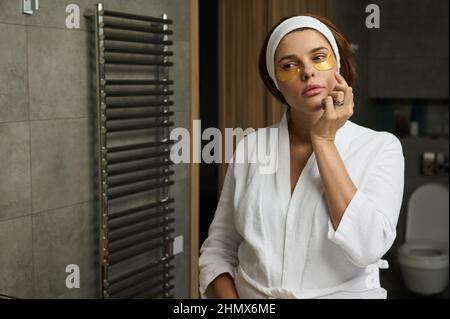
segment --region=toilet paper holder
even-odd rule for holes
[[[32,15],[34,11],[32,10],[38,10],[39,8],[39,0],[23,0],[23,13],[27,15]]]
[[[448,174],[449,170],[449,158],[442,153],[432,152],[423,152],[421,159],[421,171],[422,175],[427,176],[434,176],[439,175]]]

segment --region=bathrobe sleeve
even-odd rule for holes
[[[219,275],[228,272],[234,279],[235,275],[235,270],[238,264],[237,252],[239,246],[243,239],[240,234],[236,231],[234,217],[234,207],[235,179],[234,164],[230,161],[228,167],[219,201],[214,218],[209,228],[208,235],[201,248],[199,262],[199,271],[200,293],[202,298],[210,298],[214,297],[207,290],[209,284]]]
[[[392,245],[396,236],[396,227],[402,202],[404,182],[404,159],[400,142],[395,136],[388,134],[388,139],[368,170],[367,175],[346,209],[338,227],[335,231],[330,220],[328,220],[328,238],[343,249],[351,262],[359,267],[365,267],[379,261]]]

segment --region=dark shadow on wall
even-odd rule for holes
[[[83,296],[86,298],[102,298],[101,285],[101,277],[99,242],[100,235],[99,230],[100,217],[99,206],[99,196],[100,192],[99,185],[100,172],[99,159],[100,154],[99,152],[98,119],[97,96],[97,72],[96,39],[95,20],[94,16],[85,17],[88,27],[89,33],[87,49],[88,63],[87,67],[89,71],[88,74],[87,84],[89,95],[88,103],[89,111],[92,116],[89,122],[89,136],[93,137],[94,142],[90,142],[90,157],[92,170],[93,174],[91,178],[93,187],[92,190],[93,194],[92,209],[93,215],[91,220],[92,224],[93,240],[92,244],[94,257],[91,272],[92,270],[94,280],[91,284],[91,291],[89,296]]]
[[[202,131],[209,127],[218,127],[218,64],[217,51],[218,41],[217,34],[218,30],[217,25],[217,0],[199,0],[199,29],[202,30],[199,35],[200,77],[200,115]],[[200,246],[206,238],[209,226],[214,216],[218,201],[218,164],[212,163],[210,164],[200,163],[200,205],[199,230],[200,228],[199,240]],[[202,141],[202,149],[209,142],[207,141]]]

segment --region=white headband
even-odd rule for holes
[[[285,35],[294,30],[301,28],[311,28],[316,30],[323,34],[329,42],[334,52],[337,63],[337,70],[340,71],[340,57],[338,47],[335,39],[332,33],[328,27],[320,21],[310,16],[296,16],[283,21],[273,32],[268,42],[266,53],[266,66],[269,74],[278,89],[277,79],[276,81],[275,72],[274,59],[276,50],[280,42]]]

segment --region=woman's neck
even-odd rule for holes
[[[288,111],[288,128],[290,139],[290,143],[293,145],[311,145],[311,139],[310,134],[311,128],[318,119],[320,118],[321,114],[320,112],[312,113],[306,113],[296,110],[291,107]]]

